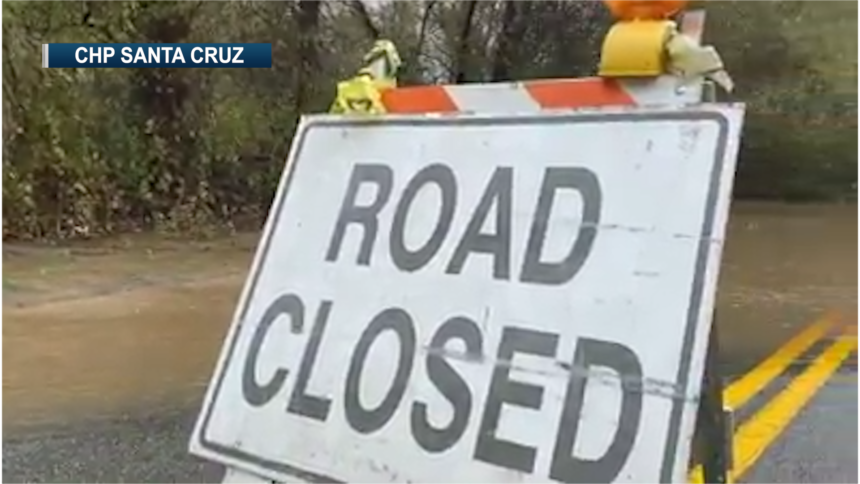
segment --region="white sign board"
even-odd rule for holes
[[[313,480],[360,482],[661,482],[684,479],[711,318],[742,117],[742,106],[716,106],[679,109],[605,109],[588,112],[503,116],[387,117],[380,119],[308,118],[300,127],[249,278],[190,444],[193,453],[278,481]]]

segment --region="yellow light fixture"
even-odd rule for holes
[[[604,40],[602,48],[599,69],[599,75],[605,77],[655,77],[665,73],[665,51],[664,47],[675,31],[675,24],[669,21],[644,20],[646,21],[623,22],[613,25]]]
[[[688,2],[680,0],[650,1],[628,0],[603,0],[608,8],[619,21],[612,26],[603,42],[598,75],[605,77],[655,77],[666,73],[666,44],[677,32],[677,25],[668,18],[681,11]]]
[[[668,19],[681,12],[688,2],[683,0],[642,1],[633,0],[603,0],[618,21],[612,26],[603,42],[598,74],[602,77],[613,78],[652,78],[667,74],[677,77],[684,83],[703,78],[709,79],[729,92],[733,89],[733,81],[727,72],[717,51],[712,46],[701,46],[697,37],[689,37],[679,32],[676,23]]]

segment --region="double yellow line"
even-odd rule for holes
[[[816,393],[858,347],[856,328],[853,335],[843,332],[840,337],[817,356],[808,367],[760,410],[738,428],[734,435],[732,444],[733,464],[729,477],[729,482],[734,482],[755,463]],[[728,386],[724,392],[724,402],[729,408],[736,409],[747,403],[816,343],[832,332],[837,318],[836,313],[828,313],[789,341],[778,350],[745,375]],[[702,466],[696,466],[688,477],[691,483],[703,483]]]

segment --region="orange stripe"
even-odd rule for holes
[[[543,109],[594,107],[613,105],[636,105],[635,101],[616,81],[597,78],[537,81],[520,84]],[[459,109],[447,92],[448,88],[456,89],[460,86],[416,86],[382,91],[382,102],[390,113],[415,114],[437,112],[457,112]]]
[[[436,86],[417,86],[403,88],[389,89],[382,92],[382,101],[389,112],[406,114],[413,113],[444,112],[456,112],[460,110],[447,93],[444,87]]]
[[[560,108],[571,108],[592,107],[612,105],[634,105],[635,101],[616,81],[597,78],[590,78],[560,81],[535,81],[524,83],[525,87],[532,97],[545,109]]]

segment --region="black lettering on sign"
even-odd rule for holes
[[[459,274],[462,270],[466,260],[470,253],[485,253],[493,256],[493,278],[507,280],[510,276],[511,238],[512,194],[513,172],[511,167],[498,167],[494,173],[488,184],[480,201],[452,257],[446,270],[447,274]],[[487,234],[480,232],[493,205],[496,211],[495,234]]]
[[[325,260],[329,262],[337,261],[346,231],[349,224],[359,224],[363,229],[363,236],[357,257],[357,264],[362,265],[368,265],[369,263],[378,228],[378,214],[387,201],[391,193],[393,180],[393,174],[391,168],[385,165],[367,164],[356,164],[353,171],[339,214]],[[356,206],[356,200],[361,184],[370,183],[377,185],[376,197],[369,206]]]
[[[521,353],[553,358],[557,352],[558,335],[512,327],[505,327],[498,348],[497,362],[492,375],[482,420],[479,429],[474,454],[475,459],[492,464],[528,473],[533,471],[536,449],[522,444],[496,438],[503,403],[507,403],[537,410],[542,406],[543,388],[533,385],[509,380],[511,363],[516,353]]]
[[[394,215],[390,235],[390,250],[392,261],[401,271],[412,272],[424,267],[439,250],[450,228],[457,200],[457,185],[454,173],[448,166],[440,164],[432,164],[419,171],[408,183],[398,203]],[[439,188],[441,196],[440,211],[433,233],[423,246],[415,250],[411,250],[406,247],[404,242],[406,220],[411,205],[420,190],[428,184],[434,184]]]
[[[256,372],[256,365],[259,353],[269,329],[280,315],[289,315],[293,332],[299,332],[303,329],[304,305],[298,296],[290,294],[279,297],[268,307],[254,333],[248,350],[242,376],[242,389],[245,400],[252,406],[259,407],[266,404],[280,391],[288,374],[288,370],[281,368],[277,369],[274,374],[267,383],[261,384],[257,381]]]
[[[365,435],[379,430],[391,419],[398,407],[406,390],[413,364],[416,347],[416,336],[413,322],[408,313],[398,308],[389,308],[377,315],[368,326],[360,337],[353,354],[346,378],[344,401],[346,420],[354,430]],[[393,381],[387,394],[376,409],[366,409],[360,401],[361,378],[370,348],[379,335],[387,330],[393,331],[399,339],[400,355]]]
[[[545,170],[525,249],[519,281],[532,284],[561,285],[572,279],[583,266],[594,244],[602,205],[602,194],[599,181],[593,171],[583,167],[550,167]],[[414,272],[424,267],[435,257],[449,233],[458,201],[457,182],[455,174],[449,166],[436,162],[423,168],[409,180],[395,208],[389,233],[389,254],[394,265],[403,272]],[[512,167],[497,167],[490,179],[445,269],[446,274],[460,274],[471,254],[487,254],[493,257],[493,279],[509,280],[511,271],[513,171]],[[356,259],[358,265],[369,265],[379,228],[379,214],[391,196],[394,175],[391,167],[375,164],[355,164],[325,257],[330,262],[338,260],[349,225],[359,225],[363,231]],[[557,192],[563,189],[574,190],[582,197],[581,225],[565,257],[558,261],[543,261],[543,251]],[[440,192],[439,212],[431,236],[418,248],[406,247],[405,238],[406,224],[414,201],[421,189],[434,184]],[[358,191],[365,185],[376,185],[375,197],[369,205],[357,206]],[[495,230],[488,234],[481,230],[495,207]]]
[[[317,314],[299,369],[296,381],[288,406],[287,410],[292,413],[301,415],[321,421],[326,421],[332,401],[328,398],[306,394],[307,385],[313,369],[331,309],[332,301],[323,301]]]
[[[570,280],[580,270],[592,248],[596,236],[602,202],[602,195],[600,185],[596,176],[591,170],[581,167],[555,167],[546,169],[527,245],[520,278],[521,282],[552,285],[560,285]],[[578,190],[582,199],[582,224],[568,254],[563,260],[556,262],[546,262],[541,260],[542,251],[548,228],[548,223],[557,190],[564,188]]]
[[[464,317],[454,317],[443,323],[433,336],[427,353],[426,366],[428,377],[438,390],[452,405],[454,412],[450,423],[446,427],[436,428],[429,421],[427,403],[415,402],[412,407],[411,418],[412,433],[417,443],[425,450],[432,453],[445,451],[457,443],[467,428],[472,408],[472,394],[469,387],[463,379],[446,360],[442,354],[448,342],[455,339],[461,339],[465,345],[467,358],[480,358],[483,351],[483,339],[478,325],[473,321]]]
[[[632,349],[617,343],[579,337],[572,363],[573,373],[569,376],[550,463],[549,479],[561,482],[612,482],[617,478],[630,456],[640,427],[643,401],[643,374],[640,361]],[[415,323],[405,309],[389,308],[376,315],[358,339],[347,370],[343,401],[346,421],[358,434],[372,434],[387,425],[400,407],[411,377],[417,347]],[[560,335],[514,327],[504,327],[502,333],[474,448],[474,460],[526,473],[533,473],[538,448],[498,437],[503,405],[512,405],[540,411],[543,403],[543,387],[509,379],[516,354],[525,354],[555,359]],[[463,316],[453,316],[440,325],[430,340],[425,361],[428,379],[453,408],[452,418],[445,425],[431,424],[429,404],[418,400],[411,404],[410,425],[415,442],[428,453],[444,452],[457,444],[465,433],[472,415],[474,395],[468,384],[445,357],[453,356],[448,347],[453,340],[461,340],[465,349],[462,359],[483,359],[484,336],[476,321]],[[622,393],[617,426],[607,449],[599,458],[585,459],[573,455],[587,390],[588,374],[596,367],[611,369],[621,380]],[[303,331],[305,308],[299,296],[288,294],[276,299],[266,310],[252,336],[242,374],[242,393],[249,406],[260,407],[268,404],[283,387],[288,376],[287,368],[279,368],[264,382],[258,381],[257,364],[262,346],[272,326],[283,316],[289,317],[292,333]],[[332,401],[328,396],[311,395],[307,391],[333,305],[331,301],[324,300],[317,311],[287,408],[287,412],[325,422],[330,413]],[[367,361],[372,346],[388,330],[398,338],[398,359],[394,377],[382,401],[374,408],[365,407],[360,398],[362,379]]]
[[[573,361],[573,368],[587,372],[592,366],[612,368],[622,379],[622,398],[618,427],[612,441],[604,455],[594,460],[581,459],[571,455],[575,444],[585,396],[587,377],[573,374],[569,381],[550,469],[550,479],[568,483],[613,482],[625,464],[634,445],[640,422],[643,396],[642,391],[642,369],[638,357],[628,348],[618,343],[579,338]]]

